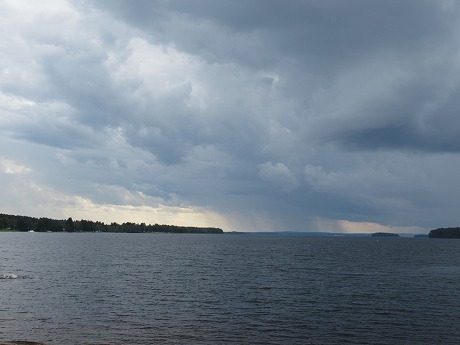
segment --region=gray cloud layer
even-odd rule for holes
[[[223,216],[231,230],[298,230],[323,229],[337,221],[367,222],[400,227],[430,227],[456,224],[459,205],[457,201],[460,141],[459,92],[459,4],[449,1],[209,1],[52,1],[37,5],[7,1],[1,3],[0,124],[3,166],[29,166],[28,180],[68,195],[76,195],[102,205],[168,205],[172,207],[197,206]],[[18,180],[5,172],[3,182],[13,191]]]

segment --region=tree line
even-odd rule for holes
[[[440,228],[432,230],[429,233],[429,237],[432,238],[460,238],[460,227],[454,227],[456,228],[450,227],[452,228]]]
[[[0,229],[5,230],[12,230],[25,232],[29,231],[42,232],[106,232],[133,233],[146,233],[150,232],[167,233],[185,233],[208,234],[219,234],[223,233],[223,229],[212,227],[195,227],[158,224],[151,224],[126,222],[121,224],[114,222],[107,224],[99,221],[83,220],[74,220],[70,217],[65,220],[54,219],[43,217],[37,218],[33,217],[16,215],[0,214]]]

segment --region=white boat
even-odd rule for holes
[[[0,274],[0,279],[16,279],[17,277],[17,275],[13,274],[5,273],[7,274]]]

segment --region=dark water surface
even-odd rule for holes
[[[0,233],[0,274],[15,274],[17,279],[0,279],[0,342],[25,340],[56,344],[458,344],[460,340],[460,241],[412,238],[279,237],[275,236],[224,235],[113,234]]]

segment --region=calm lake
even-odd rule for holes
[[[413,238],[311,237],[293,236],[128,234],[93,233],[0,233],[0,274],[15,274],[16,279],[0,279],[0,341],[28,340],[48,344],[353,344],[458,344],[460,340],[460,240]]]

